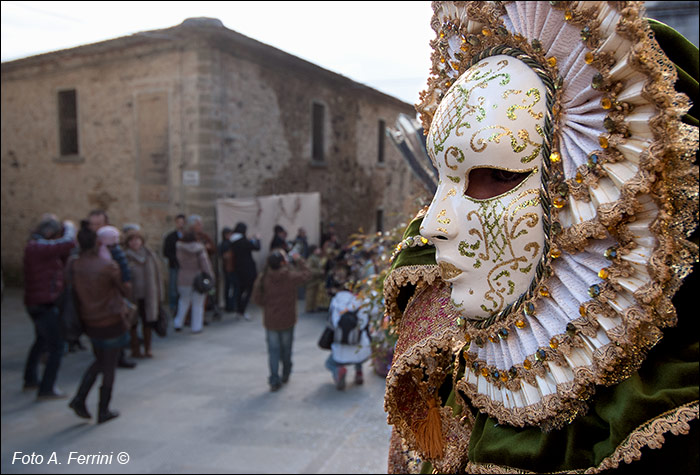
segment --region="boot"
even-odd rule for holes
[[[69,406],[80,418],[90,419],[91,415],[87,409],[85,403],[87,396],[97,377],[97,373],[89,370],[84,375],[76,395],[69,404]]]
[[[148,358],[152,358],[151,347],[151,341],[152,331],[151,327],[145,326],[143,329],[144,351],[144,356]]]
[[[142,356],[140,349],[140,343],[137,330],[137,327],[132,327],[130,331],[131,349],[131,354],[132,358],[141,358]]]
[[[363,376],[363,374],[362,370],[357,370],[355,374],[355,384],[358,385],[362,385],[364,381]]]
[[[100,390],[100,396],[98,410],[99,408],[98,418],[97,422],[100,424],[110,420],[119,416],[118,411],[109,411],[109,405],[111,398],[112,389],[110,386],[109,388],[101,387]]]

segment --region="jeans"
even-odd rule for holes
[[[338,371],[340,367],[347,366],[342,364],[338,364],[333,358],[331,353],[325,363],[325,367],[332,373],[334,380],[337,380],[338,375]],[[362,372],[362,362],[354,364],[356,372]]]
[[[232,312],[236,310],[236,289],[238,285],[237,278],[235,272],[228,272],[224,274],[224,294],[225,310],[228,312]]]
[[[286,382],[290,375],[292,367],[292,363],[291,358],[294,326],[286,330],[278,331],[266,329],[266,336],[268,352],[270,374],[268,383],[272,386],[279,385],[281,381]],[[282,363],[282,378],[280,382],[279,369],[280,360]]]
[[[187,312],[191,304],[191,330],[195,333],[202,331],[204,314],[204,307],[206,295],[195,291],[191,286],[183,286],[178,289],[180,294],[177,313],[173,323],[174,328],[178,329],[182,328]]]
[[[178,300],[179,296],[177,283],[178,273],[178,269],[170,267],[169,270],[169,279],[168,284],[169,300],[169,304],[172,314],[174,314],[178,304]]]
[[[39,384],[39,394],[49,394],[53,392],[62,357],[65,350],[65,343],[61,336],[58,307],[52,304],[26,307],[28,312],[32,318],[35,330],[35,340],[30,350],[25,366],[24,381],[25,385]],[[48,351],[48,358],[41,381],[39,382],[38,375],[39,361],[42,353]]]

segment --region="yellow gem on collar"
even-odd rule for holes
[[[555,248],[550,251],[550,257],[554,259],[558,258],[561,256],[561,252],[560,250]]]
[[[570,10],[566,10],[564,16],[565,20],[568,21],[572,20],[573,16],[573,14]]]
[[[523,366],[526,370],[530,370],[532,367],[532,365],[528,358],[523,361]]]
[[[487,377],[489,376],[489,372],[487,368],[486,367],[482,367],[484,368],[481,368],[481,374],[483,377]]]
[[[601,104],[602,108],[607,110],[612,108],[612,106],[613,104],[611,99],[607,97],[603,97],[601,100]]]
[[[541,288],[540,286],[539,292],[540,296],[545,297],[549,297],[550,295],[548,288],[546,286],[542,286]]]
[[[590,52],[587,52],[584,58],[584,59],[587,64],[591,64],[594,60],[595,59],[593,53],[589,51]]]
[[[598,276],[602,279],[607,279],[609,276],[609,271],[607,268],[603,268],[599,271]]]
[[[554,67],[557,65],[557,61],[556,57],[552,56],[546,59],[547,63],[552,67]]]
[[[557,196],[553,201],[552,203],[555,208],[559,209],[563,208],[566,204],[566,200],[560,196]]]
[[[603,136],[600,136],[599,139],[599,143],[601,147],[601,148],[606,149],[609,147],[609,142],[607,138]]]
[[[551,338],[549,344],[550,348],[555,349],[559,348],[558,347],[558,343],[556,339],[555,338]]]
[[[587,315],[587,311],[585,306],[584,305],[580,305],[579,310],[579,314],[583,317],[585,317]]]
[[[483,28],[482,30],[482,34],[485,36],[491,36],[491,30],[487,28]]]
[[[516,327],[521,329],[525,327],[526,325],[526,324],[525,320],[521,319],[517,319],[519,320],[516,320],[515,325]]]
[[[559,153],[555,151],[551,153],[549,158],[552,163],[558,163],[561,161],[561,157]]]
[[[576,183],[580,183],[579,184],[583,182],[583,177],[581,173],[579,172],[577,172],[575,176],[575,179]]]

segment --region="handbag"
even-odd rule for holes
[[[209,291],[213,289],[213,282],[211,277],[208,273],[204,272],[200,272],[195,278],[193,282],[193,288],[196,292],[204,294],[208,293]]]
[[[167,332],[169,319],[169,315],[167,311],[162,304],[159,307],[158,317],[155,323],[154,329],[156,333],[159,337],[163,337],[167,336]]]
[[[83,332],[83,326],[79,316],[77,302],[75,293],[73,289],[72,280],[72,261],[68,265],[67,274],[65,282],[65,287],[58,303],[60,328],[62,338],[68,342],[73,342],[78,341]]]
[[[318,342],[318,346],[322,349],[326,350],[330,350],[333,342],[335,333],[334,329],[329,326],[326,326]]]

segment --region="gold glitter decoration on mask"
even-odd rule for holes
[[[535,147],[532,153],[520,159],[521,163],[528,163],[534,159],[539,155],[542,145],[541,143],[536,143],[530,140],[529,133],[523,129],[518,132],[518,136],[523,142],[519,143],[511,130],[503,126],[495,125],[485,127],[475,132],[472,136],[470,142],[471,149],[477,153],[483,152],[488,146],[488,142],[492,142],[498,144],[503,137],[510,137],[511,147],[515,153],[523,152],[529,146]],[[485,139],[477,136],[481,133],[488,130],[501,130],[501,132],[496,132],[492,134]],[[542,129],[536,126],[537,134],[543,134]]]
[[[453,87],[452,92],[449,96],[449,100],[442,103],[436,115],[435,123],[442,125],[430,129],[428,140],[429,146],[429,152],[431,156],[443,151],[443,145],[454,129],[467,128],[472,127],[466,119],[478,113],[476,119],[485,117],[485,110],[482,103],[475,105],[469,104],[472,92],[478,88],[484,88],[490,82],[500,78],[499,84],[503,86],[507,85],[511,79],[509,74],[498,72],[508,65],[508,60],[497,61],[495,69],[489,61],[485,61],[477,65]],[[464,83],[470,83],[467,88]]]
[[[449,263],[444,262],[440,262],[439,267],[440,273],[443,280],[449,280],[454,278],[462,274],[462,271],[455,266]]]
[[[456,196],[456,190],[455,188],[451,188],[445,195],[443,198],[443,201],[447,200],[449,197],[453,197]]]
[[[446,215],[446,210],[444,209],[439,212],[439,213],[437,217],[437,222],[443,224],[448,225],[452,222],[451,221],[450,219],[445,217]]]
[[[523,105],[515,104],[509,107],[506,114],[510,120],[516,120],[517,117],[514,112],[517,109],[523,109],[527,111],[529,115],[530,115],[537,120],[541,120],[544,114],[542,112],[536,113],[533,112],[532,109],[541,99],[541,95],[540,91],[536,88],[532,88],[526,92],[526,96],[534,98],[533,102],[527,105]],[[523,99],[522,102],[525,103],[528,99]],[[505,92],[504,95],[505,98]]]

